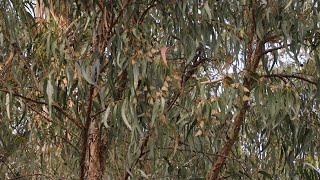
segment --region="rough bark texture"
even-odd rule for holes
[[[90,124],[90,128],[89,129],[87,138],[88,138],[87,146],[88,150],[86,151],[85,164],[86,173],[84,175],[84,179],[96,180],[101,179],[102,179],[102,174],[100,161],[100,157],[99,133],[99,128],[98,123],[96,120],[92,120]]]
[[[92,121],[91,116],[94,94],[95,89],[93,85],[90,90],[90,94],[88,102],[87,111],[87,115],[85,125],[85,127],[82,133],[82,149],[80,163],[81,168],[80,175],[80,179],[83,180],[87,179],[92,176],[98,176],[93,174],[97,172],[91,172],[88,170],[92,170],[93,166],[91,169],[90,165],[94,165],[94,167],[96,166],[94,160],[97,160],[98,156],[98,153],[94,154],[97,148],[96,148],[98,141],[95,142],[97,136],[95,136],[95,130],[93,129],[96,129],[95,125],[96,125],[95,121]],[[95,169],[98,170],[100,169]]]
[[[97,90],[96,86],[91,86],[87,109],[85,127],[82,134],[82,148],[80,164],[81,168],[80,177],[81,180],[95,180],[102,179],[105,167],[105,152],[107,149],[106,145],[107,141],[106,142],[107,133],[99,128],[99,121],[96,117],[92,117],[93,112],[93,101],[97,94]],[[104,0],[99,0],[98,3],[99,9],[102,13],[102,17],[99,22],[98,21],[101,34],[97,34],[93,42],[93,49],[97,51],[100,55],[101,62],[105,62],[104,57],[105,50],[109,41],[111,37],[111,25],[113,21],[113,17],[111,13],[107,10],[108,5]],[[100,73],[94,78],[99,86],[100,83],[100,75],[106,68],[107,64],[102,64],[102,68],[100,69]]]

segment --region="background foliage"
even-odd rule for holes
[[[265,1],[245,0],[216,1],[194,0],[179,1],[143,0],[122,0],[60,1],[2,0],[0,4],[0,99],[0,179],[29,178],[73,179],[78,178],[81,164],[82,138],[86,131],[98,127],[98,138],[101,143],[103,177],[112,179],[141,177],[153,179],[165,178],[176,179],[204,179],[216,163],[224,158],[219,177],[234,179],[316,179],[320,179],[319,160],[319,84],[320,61],[319,56],[319,2],[315,0],[269,0]],[[242,129],[236,130],[237,121]],[[231,150],[224,151],[229,146]]]

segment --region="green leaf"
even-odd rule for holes
[[[309,163],[304,163],[304,165],[308,166],[315,171],[320,175],[320,171],[319,168],[317,168],[311,164]]]
[[[266,171],[260,170],[258,173],[262,174],[263,176],[269,178],[269,179],[273,179],[271,174],[267,173]]]
[[[134,84],[134,88],[135,90],[138,86],[139,76],[139,64],[137,63],[138,64],[133,64],[133,76]]]
[[[156,117],[158,117],[160,102],[158,99],[156,99],[153,105],[152,113],[151,120],[151,124],[153,125],[155,121]]]
[[[78,61],[76,64],[76,67],[78,71],[87,82],[92,85],[96,85],[96,84],[93,80],[91,76],[90,72],[89,68],[90,69],[87,65],[86,68],[84,65],[80,65],[80,64]]]
[[[132,128],[128,121],[126,114],[127,108],[128,108],[127,103],[127,101],[125,100],[122,105],[121,110],[121,116],[126,126],[132,131]]]
[[[8,118],[11,119],[10,110],[10,94],[8,93],[6,93],[6,102],[5,102],[7,114]]]
[[[51,33],[50,33],[45,37],[47,37],[46,42],[46,51],[48,58],[50,55],[51,50],[50,52],[51,49]]]
[[[53,86],[51,82],[51,75],[50,75],[48,80],[47,83],[46,93],[48,98],[49,116],[50,115],[51,117],[52,113],[52,110],[53,96],[54,91]]]
[[[209,6],[208,1],[205,1],[204,6],[204,8],[208,16],[209,20],[211,20],[212,19],[211,10]]]
[[[59,59],[56,52],[57,46],[57,40],[53,40],[53,41],[51,45],[51,51],[54,57],[54,58]]]
[[[108,106],[104,113],[103,117],[101,121],[106,128],[109,128],[108,122],[108,118],[111,110],[110,106]]]

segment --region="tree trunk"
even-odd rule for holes
[[[91,118],[91,114],[93,106],[93,100],[96,94],[95,90],[96,91],[94,86],[92,86],[90,92],[87,109],[87,114],[85,128],[83,129],[82,136],[82,149],[80,163],[81,172],[80,173],[80,179],[83,180],[88,180],[86,179],[95,180],[102,179],[103,174],[102,169],[103,169],[101,165],[102,162],[100,154],[100,146],[99,125],[97,119],[93,118]]]
[[[102,178],[103,173],[101,167],[100,153],[99,128],[98,121],[94,120],[90,122],[90,126],[87,135],[87,142],[86,146],[87,146],[85,154],[85,161],[83,165],[84,166],[84,170],[83,179],[97,180]]]

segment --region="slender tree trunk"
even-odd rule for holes
[[[96,95],[96,90],[94,86],[92,86],[90,90],[90,94],[89,96],[87,110],[87,114],[85,126],[82,133],[82,149],[80,162],[81,170],[80,175],[80,179],[85,180],[87,179],[94,180],[102,179],[103,172],[102,167],[102,162],[100,158],[100,144],[99,127],[99,123],[96,119],[91,117],[92,110],[93,106],[93,100]]]
[[[86,145],[85,159],[84,168],[85,171],[83,175],[83,179],[97,180],[102,179],[103,171],[102,173],[101,164],[100,155],[99,126],[97,121],[95,120],[94,120],[90,122],[90,126],[86,137],[87,144]]]
[[[252,89],[252,86],[255,80],[253,75],[256,71],[261,58],[262,57],[264,45],[266,40],[264,39],[258,39],[256,33],[256,24],[255,15],[256,5],[256,1],[254,0],[251,9],[247,9],[248,13],[247,12],[249,22],[251,26],[247,33],[250,38],[247,45],[248,45],[246,50],[248,55],[244,73],[245,73],[245,77],[242,86],[250,90]],[[242,124],[245,120],[245,115],[249,107],[249,102],[244,100],[240,109],[231,126],[230,136],[227,137],[227,140],[219,152],[219,156],[209,171],[207,175],[207,180],[217,180],[225,164],[226,159],[229,155],[233,146],[238,139]],[[245,95],[250,98],[250,92],[246,92]]]

